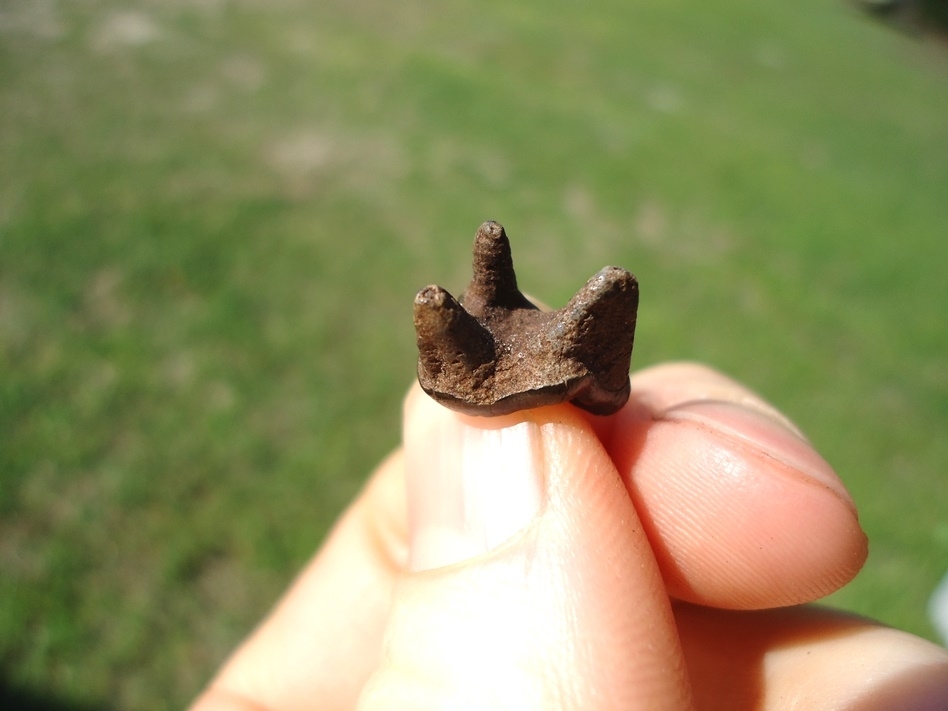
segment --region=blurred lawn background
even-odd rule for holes
[[[861,577],[830,601],[931,638],[925,602],[948,565],[948,328],[948,52],[938,42],[912,40],[834,1],[678,0],[551,2],[216,0],[3,0],[0,15],[0,671],[5,685],[38,690],[73,703],[148,709],[181,708],[291,579],[378,459],[398,442],[400,400],[415,371],[410,306],[415,290],[435,280],[457,294],[468,282],[473,231],[487,217],[504,222],[523,288],[559,306],[597,269],[612,263],[634,270],[643,286],[634,368],[669,359],[703,359],[750,384],[797,420],[852,489],[871,540],[871,557]]]

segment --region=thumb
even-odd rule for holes
[[[587,422],[570,406],[547,407],[499,418],[473,418],[445,410],[415,388],[406,399],[404,439],[410,534],[410,571],[396,587],[380,666],[362,693],[359,708],[366,711],[381,709],[687,709],[690,696],[669,602],[656,564],[628,494],[613,465]]]

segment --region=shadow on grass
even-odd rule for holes
[[[948,34],[948,4],[943,0],[853,0],[857,5],[869,14],[912,34],[927,33],[934,33],[944,37]]]
[[[63,699],[36,689],[28,689],[12,683],[0,676],[0,709],[7,711],[106,711],[107,707],[104,703],[98,704],[79,703],[71,700]]]

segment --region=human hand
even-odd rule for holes
[[[384,461],[313,559],[267,619],[234,654],[193,707],[193,711],[323,709],[626,709],[948,709],[948,653],[928,642],[850,615],[804,605],[844,585],[860,568],[868,551],[852,501],[837,476],[782,415],[738,384],[702,366],[670,363],[635,374],[632,400],[617,415],[598,419],[565,404],[498,418],[472,418],[447,411],[414,387],[404,403],[404,447]]]

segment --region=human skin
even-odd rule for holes
[[[405,400],[403,446],[384,461],[273,611],[227,661],[191,711],[394,709],[846,709],[948,709],[948,653],[931,643],[861,618],[807,604],[848,583],[866,559],[867,544],[852,500],[837,475],[784,416],[741,385],[699,364],[665,364],[634,374],[630,402],[613,417],[594,417],[567,404],[478,419],[446,410],[414,387]]]

